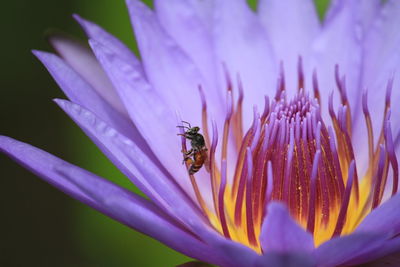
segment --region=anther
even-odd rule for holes
[[[303,63],[302,58],[300,55],[298,58],[298,67],[297,65],[298,71],[298,90],[303,89],[304,89],[304,78]]]
[[[314,96],[317,100],[319,105],[321,106],[321,98],[319,88],[318,82],[317,71],[315,70],[313,71],[312,82],[313,86]]]

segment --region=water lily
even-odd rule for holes
[[[4,136],[0,137],[0,149],[45,180],[71,196],[136,230],[146,234],[182,253],[201,261],[222,266],[350,266],[375,261],[400,250],[400,197],[397,193],[398,185],[399,119],[397,110],[390,107],[400,99],[400,91],[396,82],[400,65],[400,2],[396,0],[381,1],[341,0],[333,1],[322,24],[319,20],[312,1],[260,0],[257,12],[253,12],[243,0],[181,0],[155,1],[154,11],[137,0],[128,0],[127,4],[141,55],[140,61],[124,44],[95,24],[80,17],[74,16],[88,36],[90,48],[67,37],[55,35],[49,39],[57,54],[34,51],[70,100],[54,100],[82,129],[104,153],[149,199],[143,198],[100,177],[29,145]],[[184,132],[198,126],[205,143],[188,155],[193,147]],[[199,172],[189,171],[193,163],[198,164]]]

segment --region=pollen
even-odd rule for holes
[[[276,93],[272,100],[266,95],[264,108],[261,114],[254,108],[253,122],[247,131],[243,130],[242,116],[243,86],[238,78],[238,96],[235,104],[233,97],[233,88],[231,80],[227,74],[227,109],[223,128],[220,158],[216,159],[218,140],[217,124],[213,122],[210,135],[208,124],[207,104],[201,87],[199,88],[202,104],[202,127],[206,146],[209,150],[207,166],[213,199],[211,208],[207,205],[196,183],[195,174],[189,175],[200,207],[212,226],[225,237],[244,244],[259,253],[263,253],[259,238],[264,217],[268,216],[266,207],[273,201],[285,203],[293,219],[314,237],[314,241],[316,246],[334,237],[352,233],[365,216],[382,203],[385,195],[393,196],[397,191],[398,183],[398,164],[394,149],[390,121],[390,96],[392,85],[392,79],[388,82],[385,108],[382,112],[383,121],[378,141],[374,144],[374,134],[368,108],[367,93],[363,93],[362,102],[363,114],[368,135],[369,167],[366,173],[359,173],[352,143],[352,111],[346,93],[345,77],[340,75],[338,65],[335,71],[337,90],[342,104],[335,110],[333,103],[333,91],[325,104],[321,98],[316,70],[312,78],[312,90],[304,89],[304,78],[301,59],[299,59],[298,70],[298,86],[296,94],[289,99],[286,95],[285,80],[282,68],[278,81]],[[229,142],[233,143],[236,150],[231,152],[236,155],[235,169],[230,171],[233,177],[228,177],[228,152]],[[326,108],[329,112],[329,120],[323,120],[320,108]],[[186,141],[182,136],[182,151],[186,151]]]

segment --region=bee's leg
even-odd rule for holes
[[[189,164],[190,166],[193,162],[193,159],[190,157],[185,157],[182,162],[183,165],[185,162]]]
[[[191,156],[195,151],[192,149],[188,150],[190,151],[185,151],[187,152],[182,151],[185,156]]]
[[[193,149],[189,149],[191,150],[184,152],[186,151],[182,151],[183,155],[184,153],[183,163],[189,161],[187,160],[191,160],[191,156],[192,156],[194,152]]]
[[[192,140],[193,138],[193,137],[185,133],[182,134],[180,133],[176,135],[181,136],[182,136],[186,139]]]

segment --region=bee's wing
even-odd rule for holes
[[[204,161],[204,165],[207,172],[210,173],[210,163],[208,154],[207,150],[204,150],[203,152],[203,156],[205,160]]]

